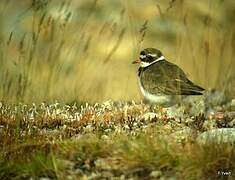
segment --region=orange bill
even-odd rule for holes
[[[131,63],[134,64],[140,64],[141,62],[141,60],[139,59],[136,60]]]

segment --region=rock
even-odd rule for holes
[[[200,144],[206,144],[208,142],[215,142],[219,144],[222,143],[226,143],[228,142],[235,143],[235,128],[223,128],[219,129],[215,129],[207,131],[201,134],[197,137],[197,142]]]
[[[101,138],[103,140],[108,140],[110,138],[106,135],[102,135]]]
[[[160,171],[159,171],[155,170],[157,171],[153,171],[150,173],[150,177],[155,178],[160,178],[162,176],[162,172]]]

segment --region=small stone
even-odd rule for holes
[[[106,140],[108,139],[108,136],[107,135],[103,135],[102,134],[101,139]]]
[[[150,173],[150,177],[156,178],[160,178],[162,176],[162,172],[160,171],[156,171],[158,170],[154,171],[153,171]]]
[[[235,143],[235,128],[222,128],[220,129],[215,129],[208,131],[205,132],[201,134],[197,137],[197,142],[200,144],[204,144],[212,141],[218,143],[218,144],[223,143],[232,142],[230,143]]]

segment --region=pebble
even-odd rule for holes
[[[102,134],[101,139],[105,140],[109,139],[109,136],[105,135],[103,135]]]
[[[162,176],[162,172],[160,171],[156,171],[158,170],[154,171],[153,171],[150,173],[150,177],[156,178],[160,178]]]
[[[223,143],[232,142],[230,143],[235,143],[235,128],[222,128],[220,129],[215,129],[207,131],[199,135],[196,140],[200,144],[205,144],[212,141],[218,143],[218,144]]]

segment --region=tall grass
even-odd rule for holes
[[[235,38],[233,8],[234,4],[233,0],[225,1],[202,1],[193,2],[188,0],[168,1],[138,1],[134,2],[118,1],[83,1],[63,0],[59,1],[51,0],[33,0],[24,2],[12,1],[1,1],[0,22],[1,26],[0,33],[0,99],[13,102],[20,101],[33,102],[61,100],[67,102],[74,101],[88,101],[92,102],[103,101],[107,99],[122,100],[140,99],[136,79],[136,68],[129,63],[138,56],[139,50],[148,47],[155,47],[162,50],[167,59],[181,66],[193,81],[207,89],[216,87],[230,95],[234,94],[234,79],[235,65],[233,59],[235,47]]]

